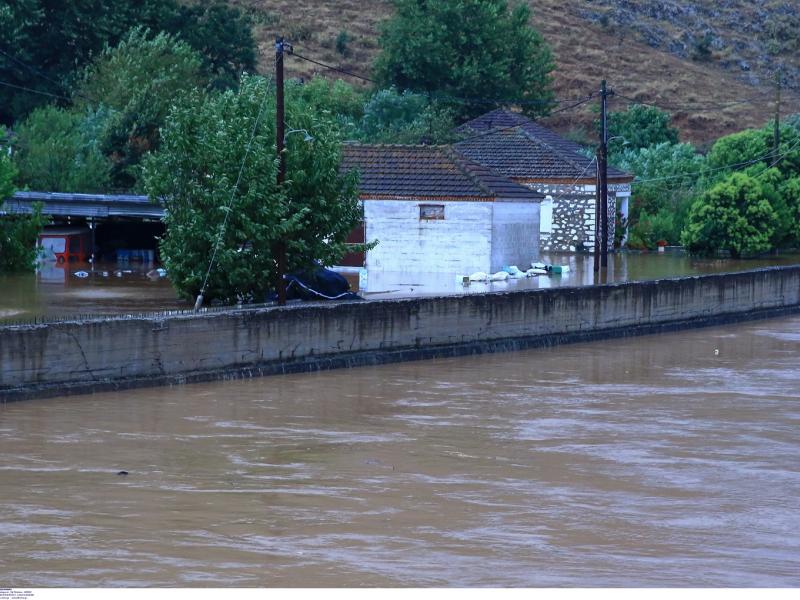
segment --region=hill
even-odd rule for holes
[[[701,144],[746,127],[759,126],[774,118],[775,70],[781,66],[785,85],[781,112],[785,115],[800,111],[800,20],[793,2],[770,0],[665,0],[655,3],[645,0],[537,0],[533,2],[534,24],[552,47],[557,66],[554,76],[555,91],[560,98],[580,97],[597,89],[602,78],[620,95],[612,101],[612,110],[621,110],[630,99],[657,104],[668,109],[684,138]],[[301,54],[343,69],[369,76],[372,61],[378,51],[379,23],[391,15],[393,5],[387,0],[228,0],[251,13],[260,50],[260,68],[267,73],[272,67],[274,37],[279,34],[289,39]],[[594,116],[590,108],[584,107],[549,118],[548,124],[577,138],[586,136]],[[296,58],[286,61],[289,75],[306,77],[322,69]]]

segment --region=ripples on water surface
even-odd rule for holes
[[[800,586],[800,317],[727,327],[514,353],[242,381],[18,403],[0,407],[0,569],[3,585],[20,586],[697,586]]]

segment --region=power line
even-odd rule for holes
[[[503,104],[530,105],[543,105],[569,103],[579,100],[581,98],[550,99],[535,99],[495,98],[479,97],[461,96],[439,92],[434,92],[427,91],[418,93],[424,94],[432,98],[453,100],[467,104],[471,103],[476,104]],[[330,65],[321,62],[304,56],[292,51],[291,55],[330,70],[335,71],[376,85],[380,85],[377,81],[353,72]]]
[[[258,126],[260,122],[269,98],[269,87],[267,84],[264,97],[252,129],[241,165],[229,199],[226,205],[225,216],[221,227],[218,233],[208,268],[205,275],[204,280],[195,303],[195,310],[198,310],[203,301],[203,297],[207,287],[209,277],[215,261],[217,253],[227,226],[228,219],[231,213],[231,206],[241,181],[247,159],[251,150],[252,144],[255,138]]]
[[[677,111],[684,110],[691,110],[700,112],[707,111],[718,110],[743,104],[753,103],[757,100],[762,99],[770,93],[766,91],[755,96],[728,102],[715,104],[693,105],[688,104],[682,105],[662,103],[653,101],[638,100],[617,92],[615,95],[636,104],[667,110],[673,110]]]
[[[57,81],[38,69],[22,61],[1,49],[0,48],[0,53],[31,72],[64,90],[69,92],[73,92],[63,83]],[[94,103],[101,103],[96,99],[88,96],[80,92],[74,91],[75,96],[81,97]],[[65,98],[71,101],[71,98]]]
[[[458,139],[456,143],[467,141],[494,134],[519,128],[524,127],[524,123],[515,123],[517,124],[494,128],[490,128],[485,131],[459,139]],[[593,93],[588,96],[568,106],[550,112],[548,116],[550,116],[573,109],[588,102],[597,95],[597,93]]]
[[[0,85],[7,87],[45,96],[69,101],[73,100],[70,98],[65,96],[39,90],[18,85],[3,81],[0,81]]]
[[[707,174],[734,168],[744,167],[763,162],[766,159],[771,159],[777,157],[775,161],[770,164],[767,169],[775,165],[788,155],[795,147],[800,146],[800,137],[794,143],[781,154],[777,155],[774,150],[755,159],[750,160],[696,172],[662,177],[639,180],[632,181],[634,185],[638,184],[689,178],[694,177],[699,177]]]
[[[335,71],[376,85],[379,83],[374,80],[358,74],[333,66],[315,60],[304,56],[292,51],[290,55],[300,59],[317,65],[330,70]]]

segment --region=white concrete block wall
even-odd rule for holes
[[[364,209],[367,241],[378,240],[378,245],[367,253],[366,269],[399,272],[441,272],[457,274],[466,274],[477,271],[491,271],[492,210],[493,202],[420,201],[416,200],[364,200]],[[420,204],[437,204],[445,206],[445,218],[441,220],[420,220]]]
[[[540,203],[506,202],[495,202],[493,206],[491,271],[496,271],[506,266],[515,265],[525,271],[539,255]]]

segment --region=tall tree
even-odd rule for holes
[[[19,168],[21,183],[31,188],[43,191],[72,192],[102,192],[108,189],[110,182],[110,163],[101,151],[99,139],[108,115],[106,111],[87,110],[83,112],[50,106],[35,109],[17,128],[16,152],[14,159]]]
[[[138,178],[136,170],[143,154],[158,147],[160,129],[172,105],[186,92],[196,87],[206,88],[208,81],[201,71],[202,58],[188,44],[173,36],[162,32],[155,35],[143,28],[134,28],[117,46],[105,48],[85,70],[77,87],[76,105],[101,106],[110,110],[109,118],[98,136],[103,151],[112,161],[111,181],[112,187],[126,189],[135,187]]]
[[[461,117],[470,117],[503,105],[519,104],[528,115],[544,115],[549,112],[553,98],[550,73],[554,67],[550,50],[541,35],[530,25],[531,11],[527,5],[519,3],[511,7],[506,0],[395,0],[396,13],[384,24],[381,35],[381,52],[376,61],[375,72],[377,79],[386,86],[395,85],[398,89],[430,93],[438,100],[448,103]]]
[[[287,86],[286,121],[289,133],[286,138],[287,178],[283,185],[276,184],[277,164],[275,141],[275,89],[262,77],[243,78],[239,93],[228,92],[206,95],[195,91],[173,108],[163,130],[161,149],[145,159],[144,182],[148,194],[167,203],[166,234],[161,243],[161,252],[172,281],[182,298],[193,298],[201,290],[212,256],[216,256],[205,293],[206,299],[229,300],[260,300],[275,285],[277,269],[275,249],[279,242],[286,243],[289,271],[310,268],[315,261],[332,265],[348,250],[344,240],[362,216],[357,197],[355,174],[341,175],[339,169],[341,148],[339,127],[333,116],[317,113],[297,92],[297,86]]]
[[[0,86],[0,122],[8,124],[29,114],[33,109],[58,99],[62,104],[67,103],[70,89],[79,70],[107,45],[115,46],[133,26],[140,26],[175,34],[203,55],[204,68],[214,83],[221,87],[233,84],[241,71],[255,69],[255,46],[247,17],[217,1],[208,6],[188,7],[174,0],[17,0],[0,4],[0,80],[17,87]]]

